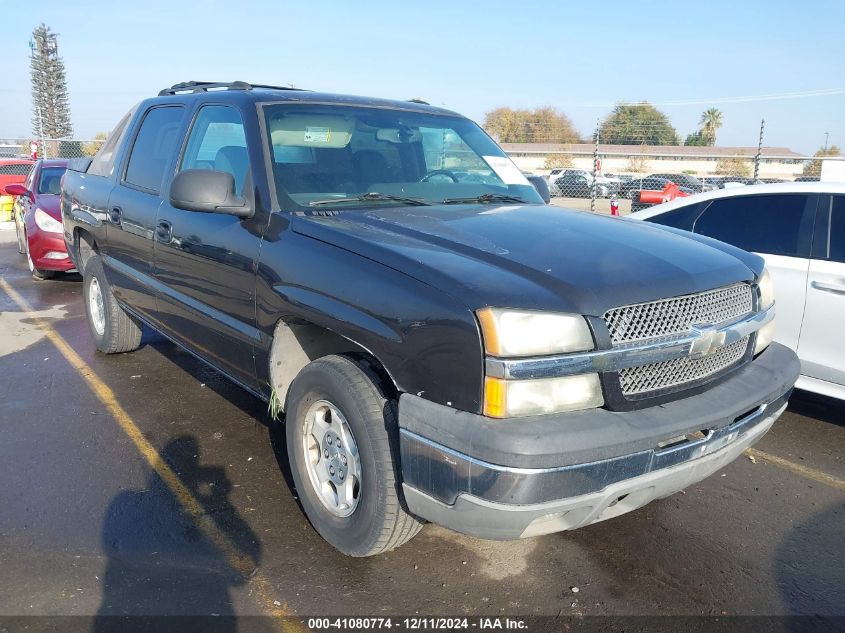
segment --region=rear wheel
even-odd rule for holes
[[[84,272],[83,291],[86,313],[90,331],[98,350],[107,354],[133,351],[140,346],[142,332],[141,322],[129,314],[117,303],[104,273],[100,256],[92,255],[86,263]]]
[[[303,509],[314,527],[325,540],[345,554],[358,557],[375,555],[395,548],[409,540],[418,532],[422,523],[405,510],[398,470],[398,433],[394,403],[387,399],[380,388],[378,376],[365,365],[344,356],[328,356],[314,361],[302,370],[290,387],[286,420],[287,451],[293,477]]]

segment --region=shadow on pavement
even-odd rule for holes
[[[845,427],[845,402],[829,397],[797,389],[789,400],[788,410],[807,417],[815,418],[821,421]]]
[[[834,630],[832,625],[845,623],[845,568],[842,564],[841,555],[843,528],[845,524],[845,503],[837,502],[808,519],[793,526],[787,538],[777,551],[775,562],[775,573],[784,608],[790,615],[813,616],[820,619],[813,622],[798,620],[787,626],[789,631]]]
[[[107,558],[105,574],[102,580],[102,602],[92,628],[93,633],[133,630],[147,619],[127,616],[222,616],[212,627],[214,631],[235,631],[234,610],[229,589],[245,584],[248,579],[231,565],[227,555],[206,537],[156,472],[151,472],[145,489],[124,491],[114,498],[107,511],[102,533],[102,545]],[[205,512],[199,521],[208,520],[233,544],[237,556],[247,558],[257,568],[262,550],[259,540],[228,499],[231,485],[223,467],[201,465],[198,443],[194,437],[182,436],[169,442],[160,454],[196,499],[200,502]]]

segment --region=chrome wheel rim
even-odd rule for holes
[[[356,509],[360,500],[361,488],[361,464],[356,442],[346,419],[337,407],[327,400],[318,400],[311,404],[304,418],[302,432],[302,448],[305,465],[311,485],[324,507],[333,515],[341,518],[350,516]]]
[[[92,277],[89,286],[88,301],[90,318],[94,329],[98,336],[103,336],[105,329],[105,320],[103,295],[98,281],[96,277]]]

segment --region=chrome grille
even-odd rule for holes
[[[752,289],[751,284],[740,283],[734,285],[694,294],[616,308],[605,313],[604,318],[611,335],[611,341],[614,346],[641,340],[665,337],[678,334],[687,334],[693,325],[713,325],[748,314],[753,310]]]
[[[709,377],[738,363],[743,357],[748,347],[749,336],[720,349],[711,355],[701,358],[684,357],[649,365],[619,370],[619,374],[622,390],[625,395],[634,395],[656,391]]]
[[[692,326],[715,325],[750,314],[753,310],[753,290],[750,284],[741,283],[709,291],[613,309],[605,313],[604,318],[610,333],[613,346],[622,346],[646,340],[662,339],[689,334]],[[638,367],[620,370],[619,377],[623,395],[628,396],[654,392],[698,381],[723,371],[740,362],[746,352],[749,341],[747,337],[702,358],[685,357]]]

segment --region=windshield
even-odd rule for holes
[[[464,118],[391,109],[300,104],[271,104],[263,107],[275,186],[279,203],[283,209],[312,208],[353,208],[375,204],[440,204],[447,200],[451,204],[482,202],[543,204],[539,194],[502,150],[473,122]]]
[[[66,167],[46,167],[41,169],[37,190],[37,194],[48,194],[57,195],[61,193],[61,179],[66,170]]]

